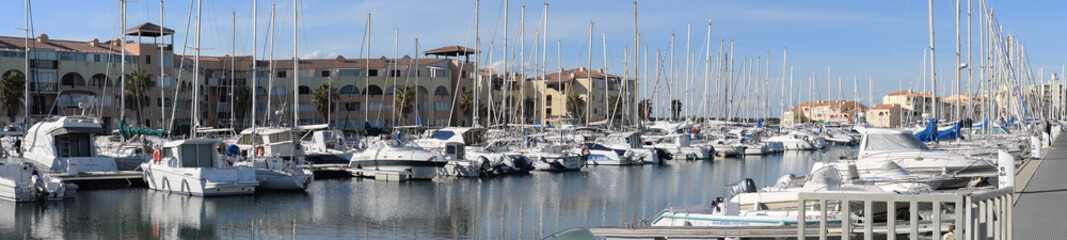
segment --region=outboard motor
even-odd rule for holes
[[[733,194],[745,193],[753,193],[758,191],[758,190],[755,185],[754,180],[750,178],[745,178],[745,179],[731,186],[731,189]]]

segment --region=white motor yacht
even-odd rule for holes
[[[0,161],[0,200],[18,202],[47,201],[61,200],[67,197],[73,197],[73,193],[78,187],[64,183],[57,178],[52,178],[40,173],[32,163],[26,162],[14,162],[13,159],[5,159],[5,161]]]
[[[79,116],[53,116],[36,123],[27,131],[26,137],[21,144],[22,157],[32,161],[41,170],[47,173],[73,176],[89,174],[115,173],[119,171],[115,158],[97,156],[93,137],[97,134],[105,133],[97,117],[81,115]]]
[[[535,147],[524,149],[520,151],[525,157],[529,159],[535,170],[542,171],[580,171],[584,164],[583,160],[579,155],[567,152],[563,150],[563,146],[559,144],[551,142],[544,142]]]
[[[200,196],[214,196],[252,194],[260,183],[256,180],[255,170],[250,167],[231,166],[228,162],[220,158],[218,151],[220,140],[199,138],[193,139],[170,141],[163,143],[160,152],[159,157],[153,156],[153,160],[142,164],[144,179],[150,189]]]
[[[807,134],[803,134],[793,131],[783,131],[783,133],[778,135],[771,136],[764,138],[764,142],[773,142],[780,143],[782,147],[786,150],[812,150],[818,147],[812,142],[815,141],[812,136]]]
[[[658,141],[650,143],[651,147],[663,149],[672,155],[673,160],[693,160],[710,159],[710,151],[697,146],[690,146],[690,138],[689,134],[670,134],[663,137]]]
[[[839,169],[847,169],[861,177],[882,170],[887,164],[892,163],[899,166],[912,174],[929,174],[952,178],[957,178],[961,181],[948,181],[942,184],[943,189],[957,187],[974,178],[990,177],[995,175],[996,165],[993,160],[966,156],[962,154],[945,151],[931,150],[910,131],[897,129],[866,128],[861,130],[863,134],[858,155],[855,159],[834,161],[820,164],[832,165]]]
[[[397,141],[384,140],[373,144],[365,149],[361,152],[354,154],[348,166],[356,174],[362,174],[359,176],[373,177],[377,171],[394,172],[403,172],[410,175],[409,179],[431,179],[438,175],[438,169],[443,167],[447,162],[441,154],[418,147],[404,146]],[[363,170],[375,170],[373,171],[361,171]]]
[[[596,143],[615,150],[626,150],[633,153],[633,163],[636,164],[662,163],[662,159],[660,159],[654,148],[647,148],[644,146],[641,134],[638,132],[627,131],[629,132],[620,132],[612,133],[601,138],[597,139]]]

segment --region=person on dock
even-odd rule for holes
[[[948,232],[943,235],[942,240],[955,240],[955,226],[954,224],[949,226]]]

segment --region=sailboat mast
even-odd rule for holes
[[[236,13],[234,10],[232,13],[232,20],[231,24],[233,32],[232,33],[231,58],[231,76],[229,80],[230,96],[229,103],[230,101],[230,127],[234,128],[235,121],[234,94],[234,82],[236,78],[235,61],[236,35]]]
[[[29,42],[30,34],[30,0],[25,0],[25,36],[24,40],[25,52],[24,61],[25,59],[24,72],[24,91],[23,108],[25,116],[24,121],[24,126],[30,126],[29,103],[29,96],[30,92],[29,88],[30,70],[30,51],[31,51]],[[10,119],[13,121],[15,119]]]
[[[593,80],[591,72],[592,50],[592,37],[594,24],[591,20],[590,24],[588,36],[588,57],[586,73],[589,82],[589,86],[587,86],[585,103],[586,103],[584,114],[585,116],[585,125],[589,125],[590,119],[590,106],[592,94],[592,82]]]
[[[258,24],[255,23],[258,19],[258,0],[253,0],[253,13],[252,26],[253,24],[252,45],[251,74],[252,85],[251,90],[252,99],[250,108],[251,110],[251,121],[250,126],[254,129],[256,125],[255,122],[257,109],[256,108],[256,104],[258,97],[257,91],[259,86],[258,78],[257,57],[257,43],[256,38],[258,34],[257,30]]]
[[[609,98],[609,84],[607,70],[607,52],[606,33],[602,31],[602,44],[604,60],[602,69],[600,70],[603,71],[603,86],[603,98],[601,99],[604,104],[604,120],[608,120],[609,116],[609,107],[610,103]]]
[[[690,62],[691,58],[690,50],[691,44],[691,23],[687,23],[687,33],[685,53],[686,59],[685,72],[683,77],[685,78],[685,90],[684,92],[685,96],[683,100],[685,105],[683,109],[685,110],[684,112],[686,121],[688,121],[690,113],[689,110],[690,106],[690,89],[691,79],[690,75],[691,71],[691,66]]]
[[[547,27],[548,29],[547,18],[548,18],[547,13],[549,4],[546,2],[543,9],[543,24],[542,24],[544,28],[542,32],[542,51],[541,55],[542,65],[542,74],[546,74],[546,76],[542,76],[542,94],[540,103],[546,103],[547,103],[547,66],[546,68],[547,60]],[[534,109],[541,109],[541,124],[547,124],[547,112],[546,107],[537,107]],[[558,94],[561,96],[557,101],[561,102],[565,101],[566,96],[562,94]],[[565,107],[558,109],[565,111]],[[562,93],[562,91],[557,91],[558,93]],[[548,106],[547,104],[544,106]]]
[[[671,122],[675,121],[674,106],[674,102],[673,87],[676,81],[675,76],[674,56],[675,50],[674,39],[675,35],[673,32],[670,36],[669,46],[670,56],[670,60],[668,70],[669,74],[667,86],[668,93],[667,96],[667,112],[669,121]]]
[[[190,129],[190,137],[195,138],[195,130],[200,126],[199,119],[199,95],[200,97],[199,88],[199,80],[200,73],[199,69],[200,55],[201,26],[202,14],[202,0],[197,0],[197,14],[196,33],[194,55],[195,53],[194,62],[194,69],[193,73],[194,77],[193,88],[194,93],[193,94],[192,111],[193,109],[192,118],[192,126]]]
[[[955,42],[956,44],[954,73],[954,77],[956,85],[956,95],[957,93],[955,104],[955,121],[962,121],[961,99],[963,95],[961,91],[961,44],[960,26],[961,18],[960,20],[961,8],[960,1],[956,0],[955,18],[956,28]]]
[[[480,64],[481,60],[480,51],[479,24],[479,18],[480,0],[476,0],[475,5],[475,52],[476,56],[475,67],[475,82],[473,89],[474,100],[470,107],[473,109],[473,113],[471,126],[478,126],[480,110],[479,112],[479,97],[482,72],[481,74]],[[462,94],[464,93],[459,93],[457,90],[457,94]]]
[[[784,48],[783,54],[782,71],[780,80],[782,88],[781,94],[781,98],[780,109],[779,113],[784,115],[784,111],[786,103],[786,98],[787,94],[786,93],[787,89],[785,78],[786,63],[787,61],[788,48]],[[779,119],[779,125],[781,125],[782,119]],[[793,78],[790,76],[790,81]],[[792,74],[791,72],[790,70],[790,75]],[[791,87],[791,82],[790,85]]]
[[[294,0],[293,7],[293,31],[294,35],[293,50],[293,85],[292,85],[294,93],[293,98],[293,123],[292,127],[296,127],[299,126],[299,88],[300,72],[299,68],[298,31],[298,0]]]
[[[526,70],[525,57],[525,29],[526,5],[521,5],[520,21],[519,40],[520,45],[519,49],[520,59],[520,70],[519,74],[523,76],[520,83],[520,88],[519,95],[511,98],[519,98],[519,111],[517,111],[520,119],[520,125],[524,125],[526,123],[525,98],[525,74]],[[510,92],[511,88],[508,88],[504,91]],[[525,127],[522,127],[522,130],[525,134]],[[504,79],[508,82],[512,79]],[[511,117],[511,121],[515,120]],[[508,78],[512,78],[509,75]],[[514,106],[514,103],[510,104]]]
[[[701,99],[700,116],[705,118],[705,123],[707,123],[707,109],[706,105],[708,104],[708,88],[710,79],[711,71],[711,57],[710,52],[711,42],[710,35],[711,29],[712,19],[708,18],[708,24],[705,39],[706,46],[705,47],[705,63],[704,72],[705,70],[703,85],[702,83],[703,93]]]
[[[126,62],[126,36],[125,32],[126,28],[126,0],[120,0],[121,4],[121,18],[120,22],[121,26],[121,39],[120,44],[121,48],[120,65],[120,88],[121,94],[119,95],[120,101],[120,120],[125,120],[125,99],[126,93],[125,89],[126,75],[125,77],[126,69],[125,70]],[[199,13],[198,14],[198,23],[197,28],[199,33]],[[199,34],[198,32],[198,36],[197,41],[199,41]],[[199,45],[196,46],[199,48]]]
[[[508,0],[504,0],[504,30],[503,39],[504,43],[503,52],[503,62],[504,64],[502,73],[506,84],[510,77],[509,70],[509,43],[508,39],[509,35],[509,28],[510,22],[509,11],[510,9]],[[492,96],[494,88],[492,82],[492,77],[489,84],[490,87],[488,92],[490,101],[490,124],[491,126],[494,119],[493,116],[494,111],[493,103],[496,102]],[[505,103],[507,98],[504,98]]]
[[[634,85],[638,87],[637,79],[640,73],[640,61],[641,51],[639,43],[638,18],[637,1],[634,1],[634,45],[634,79],[635,77]],[[637,125],[639,121],[639,116],[638,112],[643,111],[643,110],[636,109],[639,107],[638,101],[640,93],[637,89],[633,89],[633,95],[634,97],[630,100],[634,103],[633,111],[631,111],[633,119],[632,124]],[[640,79],[643,80],[648,80],[646,79]]]
[[[937,80],[936,76],[937,74],[935,60],[936,60],[935,55],[934,24],[933,9],[933,0],[928,0],[929,18],[929,33],[930,31],[929,40],[930,62],[930,67],[931,75],[930,80],[932,83],[932,91],[931,97],[933,102],[932,113],[932,118],[938,118],[938,113],[939,103],[937,103]]]
[[[159,32],[160,30],[159,43],[160,41],[159,50],[159,58],[158,62],[160,67],[159,87],[161,100],[160,105],[160,109],[161,113],[160,118],[160,123],[161,129],[164,124],[166,118],[165,109],[165,98],[166,94],[163,88],[164,84],[162,84],[166,76],[164,66],[166,65],[164,56],[165,45],[163,35],[164,17],[163,0],[160,0],[160,25]],[[172,42],[173,45],[173,39]]]
[[[365,68],[362,75],[365,76],[365,86],[364,88],[365,94],[361,94],[365,97],[364,98],[362,109],[364,116],[363,122],[366,127],[366,123],[369,119],[369,95],[370,93],[369,88],[370,74],[369,76],[370,64],[370,41],[371,13],[368,13],[367,17],[367,21],[365,29],[366,50]]]
[[[270,113],[269,109],[273,109],[271,104],[274,94],[273,83],[275,75],[275,65],[274,58],[275,60],[274,50],[275,22],[275,14],[276,6],[273,2],[271,5],[270,23],[269,34],[270,35],[269,42],[269,50],[268,65],[268,87],[269,91],[267,99],[267,106],[268,112],[266,112],[266,119],[270,119],[271,111]]]
[[[252,42],[251,73],[252,87],[250,88],[252,99],[249,109],[251,109],[251,117],[250,126],[252,130],[251,133],[251,138],[255,140],[256,134],[256,118],[258,94],[257,94],[259,86],[258,78],[257,51],[258,51],[256,38],[258,34],[257,30],[258,26],[257,22],[258,18],[258,0],[253,0],[253,7],[252,32],[253,30],[252,38]],[[256,141],[252,141],[252,150],[257,147]],[[230,113],[234,112],[232,108]]]

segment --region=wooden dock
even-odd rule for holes
[[[144,186],[143,175],[141,171],[116,171],[118,172],[96,173],[84,173],[77,175],[51,175],[48,177],[57,178],[64,182],[71,183],[78,185],[80,189],[93,189],[118,188],[136,186]]]
[[[387,171],[370,169],[364,169],[348,168],[347,170],[352,176],[357,177],[373,178],[378,181],[383,181],[398,182],[407,181],[412,179],[412,172],[391,171]]]
[[[311,170],[316,179],[329,179],[348,178],[353,177],[352,173],[348,171],[348,164],[310,164],[302,168],[309,170]]]

